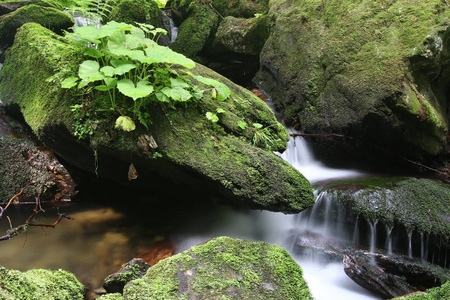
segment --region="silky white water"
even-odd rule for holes
[[[297,215],[287,215],[265,211],[236,211],[229,208],[223,208],[188,224],[173,237],[177,245],[177,252],[181,252],[215,237],[226,236],[256,241],[263,241],[273,244],[277,244],[288,250],[297,262],[303,269],[304,277],[307,282],[313,296],[317,300],[366,300],[378,298],[355,283],[345,274],[342,262],[338,261],[332,262],[326,262],[309,255],[298,256],[294,251],[294,245],[296,237],[304,232],[313,230],[322,235],[326,239],[335,232],[327,227],[326,220],[321,224],[312,224],[307,220],[310,216],[303,212]],[[290,163],[301,172],[313,183],[325,180],[360,176],[364,173],[353,170],[346,170],[329,168],[315,159],[304,138],[300,137],[292,137],[285,152],[279,155]]]

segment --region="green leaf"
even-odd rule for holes
[[[158,92],[155,94],[157,98],[160,102],[170,102],[170,98],[165,94],[162,92]]]
[[[136,86],[134,84],[131,80],[127,79],[123,79],[118,81],[117,86],[118,90],[123,94],[136,100],[137,98],[141,98],[145,97],[149,95],[153,92],[153,86],[147,84],[150,82],[143,80],[139,82],[138,82]]]
[[[105,55],[100,51],[94,48],[91,48],[87,47],[84,52],[83,54],[94,58],[100,58]]]
[[[152,47],[145,49],[146,59],[142,62],[151,63],[161,63],[176,64],[181,65],[188,68],[191,68],[195,66],[195,62],[181,54],[174,51],[167,47],[156,45]]]
[[[170,78],[171,86],[173,87],[177,87],[188,88],[189,86],[187,82],[182,78]]]
[[[76,85],[79,78],[77,77],[69,77],[67,78],[61,82],[61,87],[64,88],[68,89],[71,88]]]
[[[106,77],[100,72],[99,71],[99,63],[96,61],[90,60],[86,60],[81,64],[79,69],[78,76],[83,80],[89,82],[87,83],[92,82],[100,80],[102,80]]]
[[[118,80],[117,78],[107,78],[105,79],[106,85],[100,85],[95,87],[95,89],[102,91],[106,91],[111,89],[115,87],[116,87]]]
[[[247,125],[247,123],[243,121],[238,121],[237,124],[241,129],[245,130]]]
[[[130,117],[126,116],[121,116],[119,117],[118,117],[115,123],[115,128],[121,129],[128,132],[135,130],[136,127],[134,122]]]
[[[217,99],[221,101],[222,101],[228,98],[231,94],[231,92],[229,88],[224,84],[218,81],[211,78],[207,78],[199,75],[195,76],[193,76],[193,78],[205,84],[213,86],[217,91]]]
[[[213,87],[211,95],[213,99],[216,99],[217,97],[217,90],[214,88]]]
[[[100,69],[100,72],[104,74],[105,76],[109,77],[113,77],[114,75],[115,68],[111,66],[105,66]]]
[[[216,111],[216,113],[223,113],[226,111],[221,108],[217,108]]]
[[[118,75],[122,75],[129,72],[131,70],[136,68],[137,67],[135,63],[133,61],[127,60],[111,60],[111,63],[115,68],[114,74]]]
[[[166,87],[161,90],[162,94],[163,93],[167,96],[174,100],[179,102],[183,102],[187,101],[192,97],[191,93],[183,88],[179,87],[170,88]]]
[[[206,112],[206,118],[211,121],[211,122],[216,123],[219,119],[217,115],[210,112]]]
[[[253,127],[256,129],[260,129],[264,126],[262,124],[258,123],[253,123]]]

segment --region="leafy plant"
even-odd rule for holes
[[[207,112],[206,113],[206,118],[212,122],[214,123],[218,122],[219,118],[217,115],[217,114],[225,112],[222,108],[217,108],[215,113]]]
[[[108,4],[106,0],[56,0],[60,4],[68,11],[74,16],[79,15],[83,16],[87,19],[95,20],[99,20],[103,17],[107,16],[111,13],[112,6]]]
[[[165,30],[154,27],[150,25],[137,23],[138,27],[129,24],[112,21],[99,28],[91,26],[77,28],[76,33],[67,33],[66,35],[75,44],[82,48],[83,54],[89,58],[80,64],[77,75],[64,79],[61,84],[63,88],[76,87],[90,92],[94,89],[108,94],[110,102],[110,110],[120,114],[116,121],[116,128],[128,131],[135,130],[134,120],[138,120],[147,129],[151,123],[149,108],[150,102],[159,102],[174,108],[178,104],[188,105],[187,103],[201,99],[204,91],[192,83],[188,76],[190,76],[199,82],[212,86],[211,91],[213,98],[224,100],[232,93],[227,86],[213,79],[193,75],[189,71],[179,68],[175,70],[172,66],[177,65],[188,69],[194,67],[195,63],[190,59],[165,47],[158,45],[156,41],[161,34],[165,34]],[[117,92],[123,95],[119,103],[117,99]]]

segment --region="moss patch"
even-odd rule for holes
[[[39,24],[52,30],[59,34],[61,34],[63,30],[68,30],[69,27],[73,26],[74,22],[73,18],[70,15],[52,7],[45,7],[33,4],[22,7],[11,13],[0,17],[0,40],[2,46],[11,46],[14,40],[15,33],[23,24],[31,22],[39,23]]]
[[[224,237],[220,237],[164,260],[152,267],[143,278],[133,281],[125,287],[124,293],[125,299],[182,299],[201,298],[234,299],[238,298],[251,299],[312,299],[308,288],[302,277],[302,271],[289,254],[281,247],[260,242],[251,242]]]
[[[124,0],[121,1],[117,1],[118,3],[114,4],[108,19],[113,20],[118,22],[122,22],[130,24],[134,24],[135,22],[151,24],[156,27],[161,27],[160,21],[161,11],[158,6],[156,2],[152,0],[140,0],[138,1]]]
[[[449,299],[450,295],[450,281],[448,281],[440,287],[438,287],[427,290],[427,292],[422,294],[396,298],[394,299],[398,300],[402,299],[409,300],[442,300]]]
[[[41,269],[33,269],[23,273],[15,270],[10,270],[0,267],[0,298],[5,299],[34,299],[65,300],[80,300],[84,299],[84,294],[85,288],[76,278],[73,274],[63,270],[54,271]]]

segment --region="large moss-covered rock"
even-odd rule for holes
[[[38,23],[54,31],[59,34],[61,34],[63,30],[67,30],[74,25],[74,20],[70,15],[52,7],[45,7],[38,5],[32,4],[20,8],[10,13],[0,17],[0,49],[12,45],[17,29],[24,24],[30,22]]]
[[[191,72],[221,81],[231,88],[232,95],[225,101],[217,101],[207,92],[199,103],[175,110],[156,104],[150,110],[153,123],[148,130],[140,126],[131,134],[119,133],[121,138],[114,138],[114,119],[98,119],[89,143],[78,141],[73,135],[76,120],[70,108],[73,92],[60,89],[60,80],[75,70],[80,59],[79,54],[61,38],[36,24],[26,24],[20,31],[0,73],[0,99],[9,106],[19,106],[25,120],[39,137],[51,148],[69,162],[81,168],[94,171],[97,166],[93,163],[94,149],[98,159],[97,172],[100,176],[123,183],[149,188],[158,188],[157,178],[159,174],[200,189],[207,193],[242,206],[288,212],[296,212],[313,205],[314,201],[309,183],[298,171],[271,152],[255,146],[267,147],[266,143],[252,145],[255,137],[261,134],[254,128],[241,129],[238,125],[240,121],[250,124],[259,123],[264,126],[264,134],[272,141],[269,150],[283,150],[289,137],[282,125],[277,122],[272,112],[261,100],[249,92],[201,65],[197,65]],[[140,176],[133,183],[128,183],[127,171],[130,164],[130,156]],[[205,112],[215,112],[219,107],[223,110],[217,123],[207,121]],[[156,141],[158,153],[164,157],[154,160],[155,152],[152,137]]]
[[[235,0],[229,1],[216,0],[211,2],[176,0],[168,2],[166,7],[170,8],[173,17],[176,23],[180,24],[177,39],[170,47],[187,56],[201,61],[199,54],[203,49],[214,53],[209,55],[214,58],[215,47],[211,48],[211,44],[218,29],[219,24],[221,24],[221,32],[216,44],[227,45],[233,44],[233,51],[237,53],[254,54],[258,54],[265,40],[267,32],[265,18],[257,20],[253,18],[256,14],[262,14],[267,12],[268,6],[268,1]],[[226,41],[231,38],[233,41]]]
[[[223,297],[230,299],[312,299],[308,287],[302,277],[302,269],[283,248],[261,242],[252,242],[224,237],[220,237],[169,258],[163,260],[148,270],[147,274],[140,279],[132,281],[124,287],[124,299],[213,299]]]
[[[196,59],[198,54],[204,47],[208,39],[213,36],[216,29],[219,23],[219,17],[215,11],[210,6],[198,4],[193,2],[188,11],[188,16],[179,27],[177,39],[171,44],[171,48],[191,58]]]
[[[442,151],[446,143],[445,137],[448,131],[448,87],[450,80],[448,71],[449,55],[449,24],[450,8],[443,1],[409,1],[405,0],[385,2],[363,1],[293,1],[270,1],[271,34],[261,54],[262,69],[257,77],[258,82],[273,98],[279,108],[284,111],[289,124],[295,121],[300,124],[303,130],[312,133],[340,133],[366,140],[409,157],[419,158],[436,155]],[[338,143],[328,143],[327,147],[336,148]],[[375,149],[368,146],[367,151]]]
[[[61,270],[55,271],[40,269],[34,269],[24,272],[14,270],[10,270],[0,267],[0,298],[7,300],[23,299],[74,300],[80,300],[84,299],[85,287],[78,281],[74,275],[66,271]]]
[[[113,20],[119,22],[123,22],[131,24],[134,24],[134,22],[151,24],[156,27],[160,27],[161,23],[161,12],[156,1],[150,0],[137,0],[139,1],[131,0],[120,0],[122,1],[111,2],[112,7],[111,12],[109,15],[108,20]]]
[[[259,55],[269,33],[267,23],[265,17],[252,18],[246,19],[229,16],[223,19],[218,28],[214,39],[212,51],[221,52],[231,52],[252,55]]]

